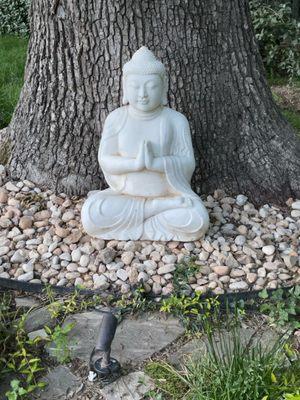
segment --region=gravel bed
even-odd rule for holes
[[[208,232],[203,240],[185,243],[175,242],[123,241],[106,241],[89,237],[81,228],[80,213],[84,198],[70,197],[64,194],[55,195],[51,190],[43,191],[28,180],[16,182],[7,181],[5,175],[5,167],[0,167],[0,277],[35,283],[47,283],[60,286],[69,286],[80,285],[87,288],[119,291],[126,294],[139,280],[144,282],[146,291],[152,291],[155,295],[168,294],[174,290],[173,279],[176,264],[192,259],[198,267],[188,282],[191,290],[206,292],[210,290],[217,295],[227,292],[255,290],[300,284],[300,200],[288,199],[284,210],[272,205],[267,204],[258,209],[242,194],[234,198],[226,196],[221,190],[216,190],[213,196],[207,196],[203,201],[209,211],[211,224]]]

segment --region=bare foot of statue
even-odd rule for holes
[[[194,204],[192,204],[192,199],[184,197],[185,196],[178,196],[174,197],[170,197],[154,199],[147,199],[145,203],[145,219],[149,218],[157,214],[171,209],[184,208],[190,207]]]

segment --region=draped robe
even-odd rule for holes
[[[201,200],[191,189],[190,182],[195,167],[195,163],[188,121],[183,115],[165,106],[159,116],[160,120],[159,127],[160,152],[159,157],[163,158],[164,176],[171,190],[168,196],[152,198],[141,195],[135,196],[124,194],[128,174],[113,174],[102,160],[107,155],[104,150],[107,143],[114,149],[114,153],[118,155],[119,136],[129,116],[128,105],[114,110],[106,119],[98,153],[98,159],[106,180],[110,188],[106,190],[92,192],[84,204],[82,211],[82,222],[85,229],[90,235],[105,239],[130,240],[160,240],[167,241],[172,240],[187,241],[196,240],[203,236],[208,228],[209,222],[208,213]],[[145,218],[145,202],[162,201],[167,198],[172,199],[182,199],[181,204],[153,215],[149,218]],[[111,209],[104,211],[104,203],[107,205],[111,204]]]

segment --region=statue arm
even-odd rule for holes
[[[127,114],[125,107],[121,107],[109,114],[105,122],[98,153],[98,161],[104,172],[113,175],[121,175],[142,170],[145,166],[144,151],[143,144],[140,148],[136,158],[126,157],[120,155],[119,151],[118,134],[126,119]]]
[[[185,172],[186,176],[190,176],[191,177],[195,168],[195,161],[191,138],[190,130],[188,121],[185,117],[181,115],[179,120],[176,125],[176,129],[174,131],[170,145],[169,153],[164,156],[154,157],[152,149],[149,143],[146,147],[146,152],[145,156],[146,162],[146,169],[162,173],[166,172],[165,169],[165,160],[169,158],[177,160]]]
[[[146,169],[162,173],[165,172],[165,162],[164,160],[168,158],[177,159],[182,167],[188,170],[194,171],[195,167],[195,162],[193,157],[190,158],[185,156],[171,155],[165,155],[167,156],[155,157],[153,160],[150,167]]]
[[[136,169],[134,163],[135,159],[125,158],[120,156],[114,155],[110,155],[112,156],[106,156],[102,158],[100,162],[99,162],[102,169],[107,173],[114,175],[122,175],[127,173],[136,171]]]
[[[103,138],[100,144],[98,156],[98,160],[101,167],[105,172],[114,175],[122,175],[127,173],[139,171],[144,168],[144,155],[139,152],[137,158],[124,157],[118,154],[118,138],[117,134],[112,136]]]
[[[114,175],[122,175],[127,173],[134,172],[139,170],[138,165],[137,159],[134,158],[124,157],[112,151],[111,144],[106,141],[106,143],[101,143],[99,151],[98,160],[101,167],[105,172]],[[117,148],[113,145],[114,151]]]

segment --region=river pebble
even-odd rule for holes
[[[24,181],[15,182],[5,181],[3,176],[4,183],[0,189],[0,277],[16,279],[21,281],[51,283],[60,286],[80,285],[101,290],[110,290],[126,293],[139,282],[144,282],[145,290],[158,296],[172,293],[174,273],[191,292],[199,290],[203,293],[211,291],[216,294],[235,291],[258,290],[292,285],[300,282],[300,248],[299,244],[300,230],[300,199],[289,199],[287,203],[288,209],[284,209],[268,204],[255,208],[243,193],[235,197],[226,196],[224,192],[220,190],[202,199],[209,212],[212,223],[205,237],[195,242],[180,243],[175,241],[165,242],[103,240],[89,237],[82,229],[80,214],[84,198],[73,199],[62,193],[57,195],[49,191],[43,191],[32,183],[28,184]],[[184,274],[176,270],[179,263],[193,273]],[[44,203],[31,201],[38,192]]]

